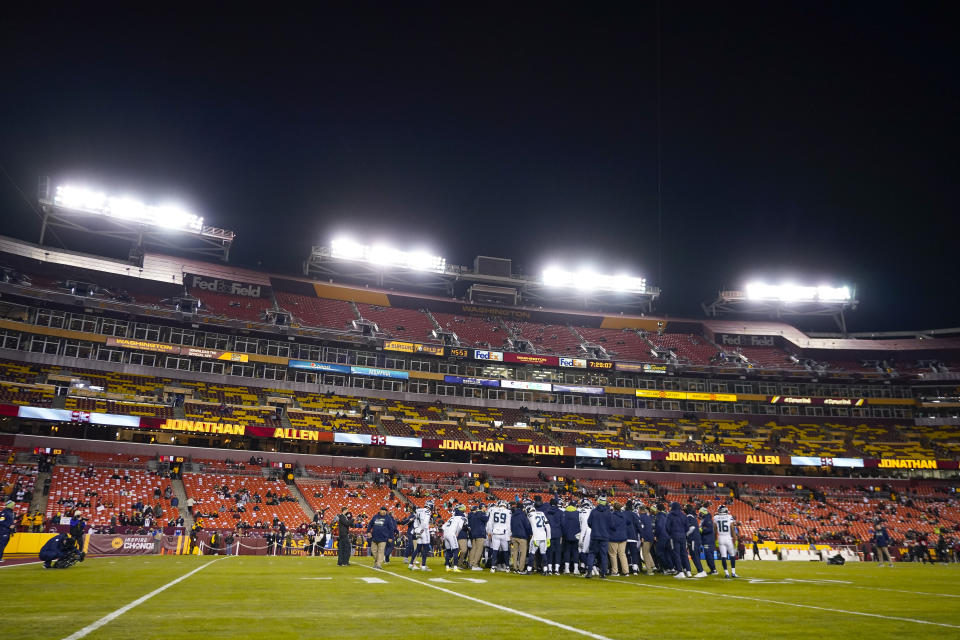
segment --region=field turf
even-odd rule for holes
[[[44,570],[38,563],[0,567],[4,638],[44,639],[69,637],[143,639],[218,638],[497,638],[700,638],[839,637],[902,638],[914,633],[960,638],[960,565],[878,567],[871,563],[852,563],[839,567],[815,563],[741,562],[737,581],[716,576],[695,580],[645,576],[602,580],[562,576],[522,576],[481,572],[446,573],[439,559],[430,559],[431,572],[412,572],[396,560],[384,571],[374,571],[368,558],[355,558],[351,567],[336,567],[335,558],[261,557],[145,556],[91,559],[68,570]],[[199,567],[198,571],[84,633],[84,629]]]

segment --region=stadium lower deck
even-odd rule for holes
[[[914,546],[922,543],[925,553],[935,558],[943,549],[952,561],[954,548],[960,549],[960,497],[956,481],[692,474],[560,469],[525,477],[511,468],[395,461],[393,469],[371,468],[369,459],[334,459],[332,464],[319,464],[310,456],[274,456],[257,453],[244,460],[226,452],[198,449],[196,457],[179,462],[161,461],[162,447],[129,444],[122,447],[130,453],[83,452],[84,441],[77,440],[74,449],[57,456],[20,448],[1,452],[3,492],[14,502],[18,521],[35,511],[43,515],[43,523],[32,530],[57,531],[62,518],[79,514],[93,531],[108,533],[181,533],[199,520],[206,531],[220,530],[257,538],[287,530],[299,546],[311,527],[327,533],[342,508],[350,509],[358,523],[352,534],[361,534],[370,517],[385,505],[396,519],[402,519],[410,509],[434,501],[438,523],[450,516],[456,505],[487,507],[491,502],[557,497],[575,504],[580,498],[599,498],[650,505],[672,503],[728,507],[740,527],[742,539],[768,541],[768,546],[818,543],[852,548],[870,558],[873,530],[882,521],[892,537],[894,556],[906,558]],[[295,459],[291,469],[276,468],[276,461]],[[280,477],[289,472],[287,483]]]

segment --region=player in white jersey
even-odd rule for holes
[[[586,567],[586,557],[589,552],[590,544],[591,530],[588,524],[588,520],[593,508],[592,502],[588,499],[584,498],[580,502],[578,510],[580,527],[579,540],[579,566]]]
[[[726,505],[721,505],[714,519],[714,527],[717,541],[719,557],[724,570],[724,577],[731,577],[736,578],[735,566],[737,554],[737,526],[734,518],[728,511]],[[727,561],[728,557],[731,565],[729,575],[727,571]]]
[[[441,527],[444,547],[445,561],[446,571],[452,571],[459,572],[458,564],[459,556],[459,547],[458,536],[460,532],[466,524],[466,518],[461,509],[456,509],[454,513]]]
[[[413,531],[413,539],[416,544],[415,550],[408,569],[416,570],[416,556],[419,554],[421,558],[420,570],[429,571],[426,565],[427,557],[430,551],[430,526],[434,504],[432,500],[428,500],[423,507],[416,510],[414,515],[415,521]]]
[[[505,501],[499,500],[496,505],[488,510],[486,529],[490,543],[489,547],[491,556],[490,562],[491,566],[491,572],[495,572],[498,567],[503,571],[508,571],[508,563],[511,533],[511,513]]]
[[[527,557],[527,572],[530,573],[535,566],[535,554],[540,553],[540,562],[542,569],[542,573],[549,574],[549,566],[547,562],[547,551],[551,535],[551,528],[548,519],[544,513],[535,509],[533,505],[529,505],[524,509],[531,526],[532,533],[529,551]]]

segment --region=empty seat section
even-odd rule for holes
[[[376,323],[380,329],[391,337],[422,342],[437,342],[431,334],[436,327],[424,311],[379,306],[363,303],[357,303],[357,307],[360,312],[362,318]]]
[[[484,319],[447,313],[433,312],[432,314],[443,330],[455,333],[461,344],[480,348],[501,349],[508,335],[501,323],[495,319]]]
[[[352,328],[351,321],[358,319],[351,303],[346,301],[312,297],[279,291],[275,295],[279,307],[289,312],[297,322],[305,326],[329,328],[341,331],[346,331]]]

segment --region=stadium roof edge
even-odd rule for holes
[[[146,265],[142,268],[127,261],[102,257],[63,249],[56,249],[0,235],[0,254],[8,254],[60,265],[98,271],[118,275],[133,277],[140,279],[166,283],[170,283],[170,273],[162,268],[152,268]]]

